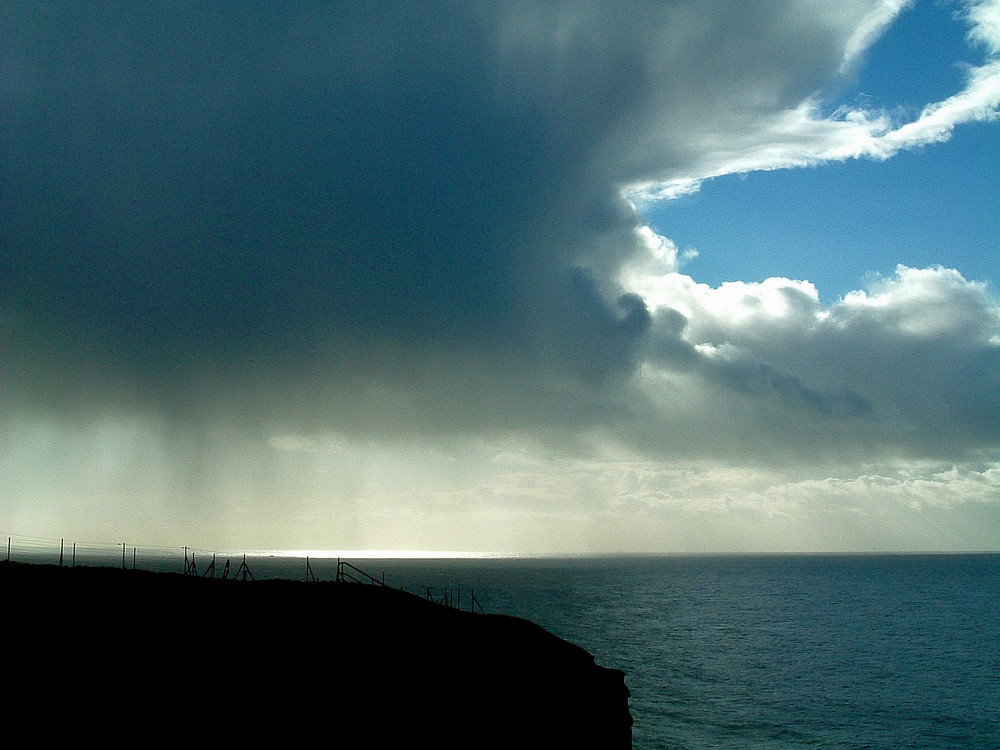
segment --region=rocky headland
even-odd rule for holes
[[[631,723],[624,672],[599,666],[587,652],[520,618],[456,610],[389,587],[342,582],[236,581],[97,567],[67,567],[0,562],[0,600],[3,622],[9,728],[29,719],[33,707],[43,716],[33,735],[40,740],[59,736],[145,744],[181,741],[193,744],[248,743],[256,747],[287,747],[316,742],[335,747],[380,747],[631,748]]]

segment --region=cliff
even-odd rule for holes
[[[522,619],[454,610],[388,587],[350,583],[273,581],[226,581],[138,571],[0,563],[6,684],[18,698],[6,708],[16,725],[25,714],[16,709],[40,706],[45,710],[45,732],[146,744],[151,738],[209,744],[222,742],[284,747],[307,742],[342,747],[631,748],[631,721],[623,672],[599,667],[587,652]]]

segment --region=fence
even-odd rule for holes
[[[307,556],[303,559],[274,553],[232,552],[222,553],[198,548],[130,545],[126,542],[109,544],[0,533],[0,537],[6,540],[5,560],[9,561],[74,567],[79,566],[118,567],[125,569],[180,573],[190,576],[244,581],[262,579],[304,580],[308,582],[331,580],[335,582],[387,586],[385,570],[377,577],[338,557],[334,568],[332,558],[316,563]],[[431,587],[420,588],[427,600],[455,609],[462,609],[462,589],[445,587],[439,597]],[[469,591],[466,597],[467,607],[470,612],[486,613],[473,592]],[[232,560],[241,556],[243,561],[232,572]],[[225,558],[225,564],[220,566],[220,558]],[[211,559],[206,565],[200,561]]]
[[[106,567],[138,568],[160,572],[183,572],[181,551],[175,548],[150,546],[141,548],[124,542],[116,544],[99,543],[21,535],[3,534],[6,545],[4,559],[9,561],[66,566],[88,565]]]

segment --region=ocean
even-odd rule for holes
[[[347,560],[386,584],[457,606],[522,617],[589,651],[600,665],[624,670],[629,691],[635,750],[836,748],[877,750],[1000,749],[1000,554],[924,555],[652,556],[641,557]],[[305,578],[306,561],[274,555],[249,555],[247,564],[255,577]],[[312,558],[309,569],[320,580],[334,579],[338,559]],[[184,561],[173,554],[138,566],[180,570]],[[458,673],[475,665],[463,662],[463,654],[446,654]],[[201,555],[199,573],[212,558]],[[243,561],[235,557],[232,573]]]
[[[714,556],[360,562],[359,567],[386,572],[386,583],[455,601],[460,588],[467,608],[473,595],[487,611],[522,616],[593,653],[599,664],[625,670],[634,722],[633,741],[636,750],[749,748],[1000,749],[1000,555]]]

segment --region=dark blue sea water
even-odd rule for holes
[[[724,748],[975,749],[1000,749],[1000,554],[979,555],[740,556],[630,557],[568,559],[350,560],[389,585],[469,608],[473,595],[486,611],[524,617],[591,652],[599,664],[624,670],[630,692],[636,750]],[[305,560],[254,556],[247,558],[255,577],[304,578]],[[312,559],[312,570],[320,580],[335,578],[337,560]],[[165,557],[146,567],[182,570],[182,560]],[[473,667],[458,653],[446,655],[458,672]],[[201,571],[212,557],[201,556]]]
[[[487,610],[525,617],[593,653],[600,664],[625,670],[631,694],[635,748],[964,748],[1000,748],[1000,555],[895,555],[891,556],[757,556],[441,561],[358,563],[386,570],[388,582],[419,592],[426,585],[439,595],[445,587],[462,588],[467,606],[470,589]]]

